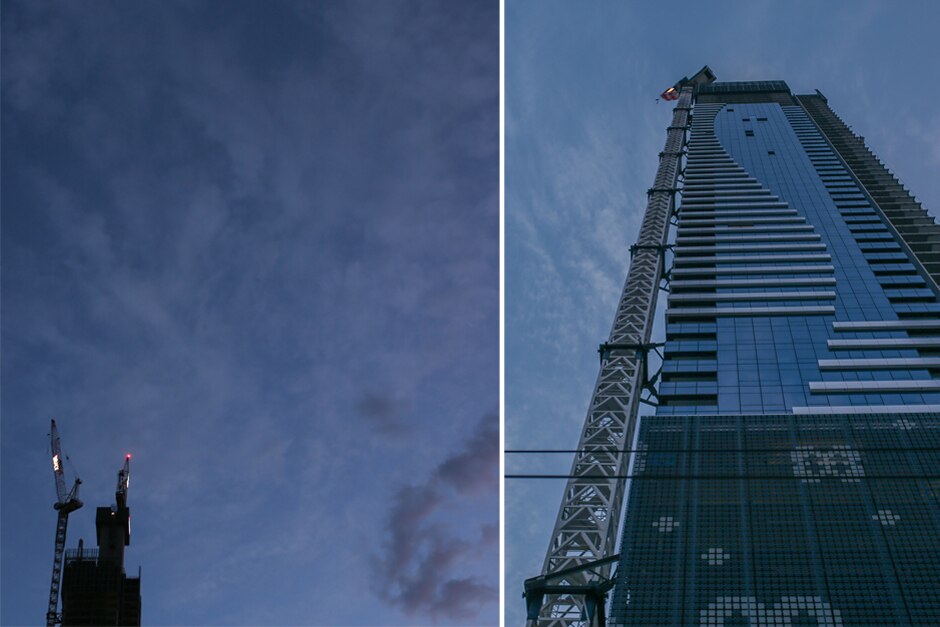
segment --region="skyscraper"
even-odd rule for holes
[[[708,67],[676,85],[676,106],[611,336],[600,348],[601,369],[541,579],[529,582],[530,619],[540,605],[543,623],[572,624],[600,616],[596,604],[611,587],[610,621],[624,625],[940,625],[940,306],[938,285],[940,227],[830,109],[824,95],[794,96],[783,81],[718,83]],[[650,341],[656,292],[668,291],[664,342]],[[612,559],[623,499],[627,501],[619,557]],[[656,410],[634,429],[641,394]]]

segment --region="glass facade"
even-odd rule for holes
[[[640,427],[640,452],[635,459],[616,590],[611,605],[612,623],[626,625],[747,625],[765,627],[808,625],[940,625],[940,418],[935,414],[830,416],[794,415],[676,416],[645,420]]]
[[[718,83],[698,87],[672,249],[664,354],[656,413],[642,421],[633,465],[611,621],[616,625],[940,625],[940,307],[935,283],[884,210],[843,159],[805,106],[780,80],[756,83]]]

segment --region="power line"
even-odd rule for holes
[[[940,446],[924,447],[864,447],[836,448],[848,445],[834,445],[817,449],[778,448],[703,448],[691,449],[687,448],[667,449],[632,449],[610,448],[575,449],[505,449],[504,454],[562,454],[585,453],[644,453],[648,454],[661,453],[786,453],[801,450],[842,450],[860,452],[940,452]]]
[[[560,474],[505,474],[504,479],[596,479],[600,480],[615,479],[692,480],[696,479],[711,480],[764,480],[771,479],[804,480],[808,478],[793,475],[660,475],[648,474],[641,475],[582,475]],[[849,478],[853,480],[912,479],[934,480],[940,479],[940,475],[914,474],[870,475],[847,475],[838,475],[843,479]],[[813,475],[813,479],[820,479],[824,477]]]

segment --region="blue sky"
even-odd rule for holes
[[[475,624],[495,622],[498,611],[498,3],[409,3],[17,2],[4,0],[2,76],[2,624],[37,624],[46,610],[55,525],[53,479],[47,454],[49,417],[57,418],[65,449],[82,479],[85,508],[71,515],[69,546],[94,543],[94,507],[113,503],[115,479],[125,452],[133,452],[130,494],[133,536],[126,563],[129,573],[141,566],[145,624]]]
[[[940,48],[935,34],[940,21],[940,8],[932,2],[626,2],[602,1],[585,4],[555,1],[513,0],[506,3],[505,62],[506,81],[505,292],[506,448],[571,448],[575,447],[598,369],[596,346],[607,337],[635,238],[671,114],[671,106],[655,99],[664,88],[708,64],[722,81],[784,79],[796,93],[824,92],[833,108],[933,213],[940,207],[940,123],[933,110],[938,91],[936,61]],[[523,624],[522,581],[540,571],[564,485],[557,480],[506,480],[506,624]],[[568,473],[571,455],[507,455],[506,472]]]

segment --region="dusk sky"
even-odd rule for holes
[[[937,116],[940,5],[933,2],[844,1],[832,2],[636,2],[602,1],[587,3],[533,0],[506,1],[505,64],[506,81],[505,290],[505,421],[506,449],[570,449],[576,446],[598,370],[597,345],[607,339],[628,266],[630,244],[634,243],[672,113],[672,104],[655,100],[664,89],[708,64],[721,81],[782,79],[797,93],[823,92],[838,115],[864,137],[871,148],[935,216],[940,206],[940,120]],[[564,486],[563,480],[506,480],[506,625],[524,624],[523,579],[540,573]],[[569,473],[572,455],[507,455],[506,473]]]
[[[68,546],[94,546],[94,508],[113,503],[116,476],[126,452],[133,453],[129,498],[133,532],[125,563],[129,575],[142,568],[143,622],[150,625],[493,624],[498,621],[499,243],[499,6],[497,2],[47,2],[2,1],[2,608],[3,625],[39,624],[44,620],[53,558],[55,489],[48,452],[49,418],[57,418],[71,478],[79,472],[85,506],[70,517]]]
[[[141,568],[144,625],[489,625],[498,622],[499,564],[499,5],[498,1],[162,2],[2,0],[2,144],[0,420],[0,624],[33,625],[44,620],[52,563],[56,493],[48,455],[48,419],[55,417],[86,505],[70,517],[68,546],[94,545],[94,508],[113,503],[117,470],[131,451],[132,542],[125,559],[129,575]],[[664,88],[708,63],[720,80],[783,79],[799,94],[821,89],[837,112],[935,215],[940,205],[940,119],[936,115],[939,7],[932,1],[659,2],[506,0],[505,48],[505,435],[507,448],[571,448],[576,444],[597,372],[597,345],[607,337],[673,107],[655,98]],[[506,481],[505,619],[508,625],[523,624],[522,581],[541,569],[564,483],[556,480]],[[568,473],[571,455],[509,455],[506,472]]]

